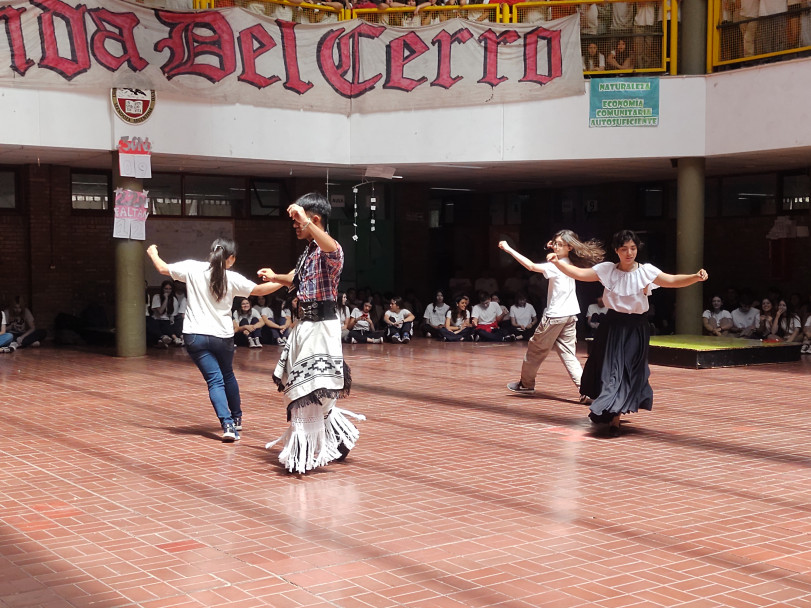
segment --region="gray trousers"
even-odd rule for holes
[[[533,336],[530,338],[521,371],[521,386],[528,388],[534,388],[537,374],[541,365],[551,350],[555,349],[575,385],[579,388],[582,374],[582,367],[576,356],[576,316],[551,319],[543,316]]]

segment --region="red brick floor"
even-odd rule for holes
[[[347,408],[366,414],[359,445],[346,460],[305,476],[287,475],[263,444],[283,433],[285,414],[270,377],[279,349],[239,350],[235,359],[246,411],[242,441],[224,445],[200,375],[182,350],[153,351],[141,359],[118,359],[106,353],[40,348],[0,356],[2,418],[0,459],[0,607],[332,607],[507,608],[552,607],[716,607],[811,606],[811,362],[719,370],[653,369],[654,411],[630,416],[623,436],[610,440],[594,432],[558,359],[543,364],[535,397],[509,394],[503,386],[517,376],[525,344],[446,344],[416,339],[410,346],[374,345],[346,347],[355,382]]]

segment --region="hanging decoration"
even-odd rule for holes
[[[376,198],[374,188],[374,183],[372,183],[372,195],[370,198],[370,231],[373,232],[376,230],[376,221],[375,217],[376,207]]]
[[[357,227],[358,217],[358,209],[357,200],[358,188],[356,185],[353,189],[354,200],[353,205],[353,227],[354,233],[351,239],[356,242],[358,241]]]

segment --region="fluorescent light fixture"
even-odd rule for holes
[[[445,191],[471,192],[475,190],[468,188],[439,187],[431,187],[430,190]]]
[[[464,169],[471,169],[476,170],[485,169],[486,167],[481,166],[452,164],[438,163],[430,166],[443,168]]]

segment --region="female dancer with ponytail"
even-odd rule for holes
[[[524,393],[534,393],[536,378],[539,368],[551,350],[555,349],[575,385],[580,388],[583,369],[576,355],[576,322],[580,309],[575,290],[575,281],[560,270],[554,263],[535,263],[513,249],[505,241],[501,241],[498,247],[511,255],[528,270],[541,273],[549,280],[547,306],[535,332],[528,343],[519,381],[507,384],[507,388],[513,392]],[[547,248],[555,252],[561,264],[588,267],[602,261],[605,252],[597,241],[582,242],[572,230],[562,230],[557,232],[547,244]]]
[[[233,442],[239,440],[239,432],[242,427],[242,413],[239,387],[233,371],[234,339],[234,329],[231,317],[231,307],[234,298],[252,295],[268,295],[283,286],[275,282],[268,282],[258,285],[240,274],[230,270],[236,260],[236,244],[228,239],[218,238],[212,244],[208,263],[194,260],[168,264],[161,259],[156,245],[151,245],[146,251],[159,273],[187,284],[187,307],[183,329],[183,337],[187,351],[200,370],[208,385],[209,397],[223,429],[222,442]]]

